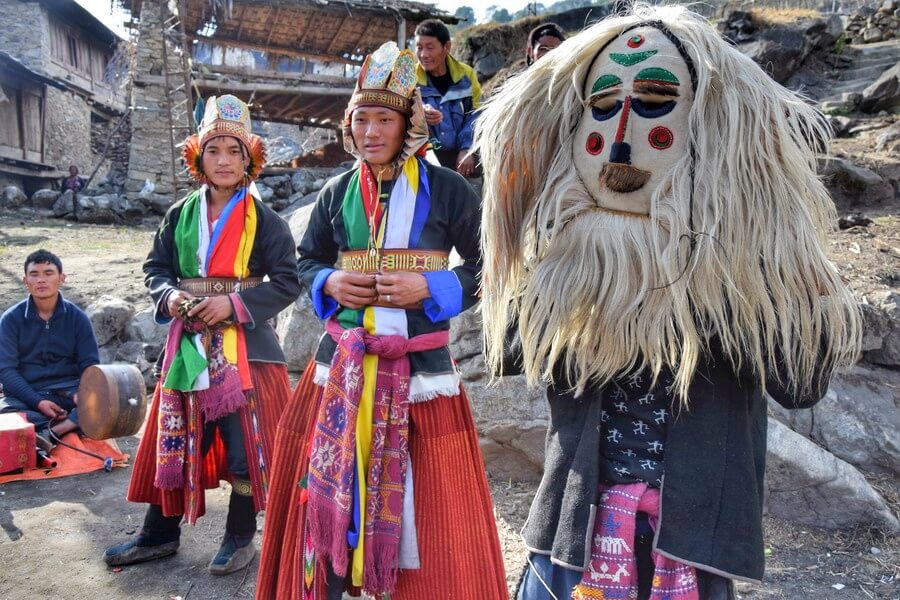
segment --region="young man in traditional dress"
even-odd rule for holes
[[[766,393],[788,408],[809,407],[823,396],[834,366],[851,362],[859,349],[860,327],[856,304],[825,254],[824,234],[834,223],[834,207],[816,172],[816,151],[827,146],[828,129],[820,114],[721,38],[706,20],[684,8],[639,5],[628,14],[603,21],[567,41],[498,91],[478,120],[477,138],[485,168],[483,239],[485,264],[483,312],[489,365],[499,370],[510,330],[518,333],[522,366],[530,382],[547,381],[550,412],[544,475],[522,534],[531,553],[520,595],[522,599],[607,598],[722,600],[734,598],[731,580],[760,581],[764,567],[761,518],[766,444]]]
[[[494,600],[508,597],[490,495],[468,402],[448,349],[449,319],[475,304],[480,270],[478,198],[460,175],[422,160],[428,136],[421,97],[415,86],[415,56],[390,41],[366,59],[346,113],[344,131],[345,148],[361,160],[357,168],[330,181],[320,194],[299,249],[299,272],[319,317],[327,320],[325,333],[280,423],[257,590],[259,600],[338,599],[351,587],[392,600]],[[448,255],[454,247],[464,262],[449,270]]]
[[[266,152],[260,139],[252,134],[248,106],[233,95],[209,98],[199,132],[186,140],[183,153],[191,175],[203,186],[168,209],[144,266],[146,284],[155,303],[157,322],[171,323],[162,360],[161,374],[136,460],[127,497],[129,501],[149,503],[142,530],[134,539],[106,550],[104,560],[111,566],[132,564],[174,554],[179,545],[181,520],[193,525],[205,511],[205,489],[217,487],[220,480],[230,480],[232,488],[223,542],[208,567],[212,574],[226,574],[245,567],[255,556],[256,513],[265,508],[276,426],[290,393],[284,356],[270,321],[301,293],[296,273],[293,239],[286,223],[257,197],[252,182],[262,170]]]

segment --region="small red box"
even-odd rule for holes
[[[7,473],[18,470],[34,468],[36,463],[35,426],[28,422],[22,413],[8,413],[0,415],[0,474]]]

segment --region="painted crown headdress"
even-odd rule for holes
[[[262,139],[251,132],[252,127],[249,108],[245,102],[232,95],[224,95],[218,97],[212,96],[206,102],[204,114],[197,133],[190,136],[185,140],[182,152],[188,172],[195,180],[203,184],[211,183],[202,168],[202,155],[205,145],[214,138],[224,136],[234,137],[240,142],[248,153],[250,162],[246,171],[247,182],[254,180],[261,172],[265,163],[266,149]]]
[[[416,89],[416,57],[410,49],[400,50],[395,42],[389,40],[366,58],[358,76],[355,90],[348,106],[348,112],[361,105],[373,105],[382,106],[402,112],[408,116],[412,114],[413,95]]]
[[[343,124],[343,136],[345,150],[359,159],[360,155],[353,141],[351,127],[351,117],[354,110],[361,106],[380,106],[399,112],[409,119],[404,145],[394,163],[401,164],[411,156],[421,151],[428,141],[429,136],[427,123],[424,114],[424,105],[417,84],[415,54],[409,49],[400,50],[395,42],[390,41],[383,44],[366,58],[358,76],[354,92],[347,107]]]

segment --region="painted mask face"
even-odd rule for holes
[[[586,79],[584,93],[587,103],[576,132],[573,151],[575,165],[587,189],[601,208],[643,215],[650,214],[651,197],[661,182],[688,151],[688,116],[693,97],[689,70],[674,44],[658,28],[640,27],[626,32],[609,44],[597,57]]]

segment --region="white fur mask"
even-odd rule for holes
[[[583,92],[586,103],[574,137],[573,155],[576,168],[586,188],[602,209],[649,216],[653,194],[675,165],[688,151],[688,117],[693,95],[688,67],[675,46],[666,35],[654,27],[645,26],[627,31],[611,42],[596,58],[586,78]]]

